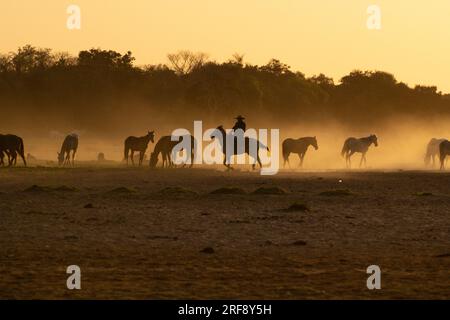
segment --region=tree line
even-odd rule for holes
[[[410,86],[396,80],[392,74],[380,71],[353,71],[336,83],[324,74],[308,77],[275,58],[260,66],[245,62],[244,56],[236,54],[223,63],[210,60],[206,54],[184,51],[168,54],[168,63],[141,66],[137,65],[131,52],[121,53],[111,50],[94,49],[80,51],[77,56],[27,45],[14,52],[0,54],[0,104],[3,110],[0,122],[4,125],[25,119],[31,114],[34,123],[50,128],[50,123],[62,126],[66,124],[100,130],[126,125],[127,121],[138,120],[142,115],[157,116],[161,121],[174,122],[191,114],[190,120],[199,119],[230,119],[239,114],[281,124],[308,121],[332,120],[346,126],[364,126],[377,124],[396,116],[409,116],[424,120],[450,115],[450,96],[439,92],[435,86]]]

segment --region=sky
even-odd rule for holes
[[[387,71],[394,74],[398,80],[413,86],[417,84],[435,85],[444,93],[450,92],[450,0],[344,0],[109,0],[3,0],[0,4],[0,53],[7,53],[27,44],[76,54],[81,50],[92,48],[113,49],[121,52],[132,51],[138,65],[167,63],[167,54],[181,50],[201,51],[207,53],[215,61],[225,61],[235,53],[244,54],[247,62],[260,65],[266,63],[274,57],[309,76],[323,73],[337,80],[355,69]],[[68,18],[67,7],[72,4],[78,5],[81,10],[81,30],[70,30],[65,26]],[[370,5],[377,5],[381,11],[381,30],[370,30],[367,26],[368,15],[367,10]]]

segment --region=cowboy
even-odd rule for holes
[[[244,132],[246,131],[246,123],[242,120],[246,119],[240,115],[235,118],[237,120],[233,128],[233,131],[240,129]]]

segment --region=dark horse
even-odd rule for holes
[[[287,161],[289,166],[289,156],[291,153],[295,153],[299,155],[300,161],[300,168],[303,164],[304,157],[309,146],[313,146],[318,151],[318,146],[316,136],[313,137],[305,137],[297,139],[293,139],[289,138],[284,140],[282,144],[282,152],[284,161],[283,166],[285,166]]]
[[[137,137],[131,136],[126,139],[124,143],[124,160],[126,160],[128,166],[128,159],[130,151],[131,151],[131,160],[134,167],[134,160],[133,156],[135,151],[140,151],[139,166],[143,165],[142,164],[143,159],[150,140],[153,144],[154,140],[154,131],[149,131],[147,135],[142,137]]]
[[[446,140],[444,139],[440,139],[432,138],[429,142],[427,146],[426,152],[425,159],[424,158],[425,165],[429,165],[432,159],[432,165],[434,168],[435,164],[435,159],[436,157],[440,158],[440,152],[439,147],[441,143],[442,142]]]
[[[189,135],[190,136],[176,137],[178,140],[172,142],[172,136],[164,136],[159,139],[155,146],[154,150],[151,154],[149,163],[150,167],[155,168],[157,164],[159,154],[163,155],[162,156],[162,167],[171,167],[174,165],[171,156],[172,156],[172,152],[175,146],[181,142],[180,138],[186,139],[190,139],[190,167],[193,166],[196,142],[195,138],[193,136]]]
[[[78,135],[74,134],[69,134],[65,138],[61,147],[60,152],[56,153],[58,154],[58,161],[59,165],[64,165],[69,164],[70,166],[70,157],[72,151],[72,166],[74,166],[74,161],[75,155],[77,151],[78,145]]]
[[[24,146],[23,139],[15,135],[9,134],[5,135],[0,135],[0,163],[4,165],[3,159],[5,153],[8,157],[8,166],[16,165],[17,161],[17,155],[18,153],[21,157],[25,166],[27,165],[25,158],[24,151]]]
[[[440,154],[440,161],[441,165],[439,169],[444,170],[446,157],[450,155],[450,141],[446,140],[442,141],[439,146]]]
[[[372,143],[377,147],[378,145],[377,136],[373,134],[363,138],[357,138],[351,137],[346,140],[344,144],[342,149],[341,154],[346,159],[346,163],[347,167],[351,167],[351,162],[350,158],[355,152],[362,153],[360,164],[360,168],[364,160],[365,165],[367,163],[366,156],[365,156],[369,148]]]
[[[260,146],[268,151],[269,151],[269,148],[256,139],[248,137],[244,137],[244,146],[243,150],[238,150],[238,146],[236,142],[236,137],[232,134],[227,134],[223,126],[218,126],[211,134],[211,138],[214,138],[220,135],[223,139],[219,139],[219,143],[221,146],[223,154],[225,155],[223,163],[229,170],[233,169],[230,164],[231,156],[234,155],[247,154],[255,159],[262,168],[261,160],[259,156],[259,152]],[[231,152],[227,153],[227,143],[225,142],[229,139],[232,139],[234,148]],[[252,163],[252,168],[255,169],[256,163]],[[252,150],[256,152],[256,154],[251,154]],[[254,146],[256,150],[249,149]]]

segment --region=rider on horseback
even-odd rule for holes
[[[235,118],[237,120],[233,128],[233,131],[235,131],[239,129],[243,129],[242,130],[245,134],[246,128],[246,123],[242,120],[246,119],[240,115]]]

